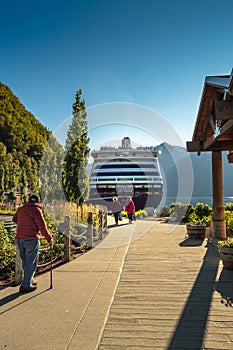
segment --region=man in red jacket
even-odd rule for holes
[[[47,228],[43,215],[42,210],[39,204],[39,197],[36,195],[31,195],[28,202],[18,209],[16,213],[13,217],[13,221],[17,224],[16,237],[17,244],[19,249],[23,267],[24,272],[24,276],[19,290],[21,292],[29,292],[34,291],[37,287],[36,282],[33,282],[35,272],[36,272],[39,257],[40,237],[41,233],[49,243],[52,244],[52,237]]]

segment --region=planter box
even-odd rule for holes
[[[227,247],[220,247],[220,256],[222,260],[224,268],[228,269],[229,270],[233,270],[233,248]]]
[[[193,239],[204,239],[205,237],[206,229],[206,225],[204,224],[186,224],[187,231],[188,237],[188,238]]]

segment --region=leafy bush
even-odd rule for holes
[[[146,217],[147,215],[147,214],[146,210],[142,209],[144,210],[137,210],[139,211],[135,212],[135,216],[138,217]]]
[[[15,243],[14,245],[15,238],[13,233],[9,235],[7,230],[6,230],[3,222],[0,222],[0,273],[12,273],[14,272],[15,260]]]
[[[175,217],[178,220],[188,221],[188,218],[189,216],[194,210],[193,206],[190,204],[184,204],[180,202],[176,202],[178,203],[171,203],[170,206],[171,213],[171,217]]]
[[[225,215],[226,227],[226,231],[228,236],[233,236],[233,212],[231,211],[229,211],[225,210]]]
[[[206,226],[210,226],[210,223],[212,219],[211,215],[212,211],[212,209],[208,204],[204,204],[200,202],[198,202],[194,208],[193,212],[189,215],[188,220],[189,223],[192,224],[205,224]]]
[[[217,242],[217,246],[218,248],[222,247],[226,247],[233,248],[233,238],[225,241],[219,241]]]
[[[15,209],[0,209],[0,214],[5,215],[14,215],[16,211]]]
[[[231,211],[232,213],[233,209],[233,203],[229,202],[225,204],[225,211]]]
[[[50,216],[47,212],[43,212],[47,227],[50,233],[53,237],[53,241],[52,256],[53,259],[63,254],[64,249],[63,236],[59,234],[59,232],[58,227],[56,223]],[[39,264],[40,264],[44,263],[50,259],[50,252],[48,251],[46,252],[41,252],[39,258]],[[48,246],[48,244],[46,240],[42,237],[41,240],[41,246],[42,248]]]
[[[206,216],[207,217],[212,213],[212,209],[208,204],[204,204],[200,202],[198,202],[195,207],[194,210],[194,211],[197,215],[198,217],[202,218]]]
[[[212,219],[211,215],[207,216],[203,216],[203,217],[198,216],[194,211],[193,213],[189,215],[189,222],[190,224],[194,224],[198,225],[199,224],[205,224],[206,226],[210,226],[211,219]]]

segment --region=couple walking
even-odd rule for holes
[[[119,202],[117,197],[113,197],[112,210],[112,211],[114,215],[116,225],[118,225],[119,216],[123,208],[122,207],[121,203]],[[131,197],[127,197],[127,199],[126,204],[124,209],[127,213],[129,220],[130,223],[132,223],[133,218],[135,211],[135,206],[133,201]]]

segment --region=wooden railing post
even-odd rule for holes
[[[64,262],[69,262],[70,260],[70,227],[70,216],[65,216],[64,219],[64,233],[63,231],[64,237]]]
[[[104,226],[103,224],[104,230],[104,232],[106,235],[109,231],[107,219],[108,218],[107,209],[104,213]]]
[[[15,285],[19,285],[21,282],[23,277],[23,273],[22,262],[20,256],[19,248],[18,247],[16,242],[16,250],[15,267]]]
[[[87,237],[87,248],[92,248],[93,246],[93,216],[92,212],[88,212],[88,220]]]
[[[102,240],[103,238],[103,211],[101,208],[99,211],[99,239]]]

